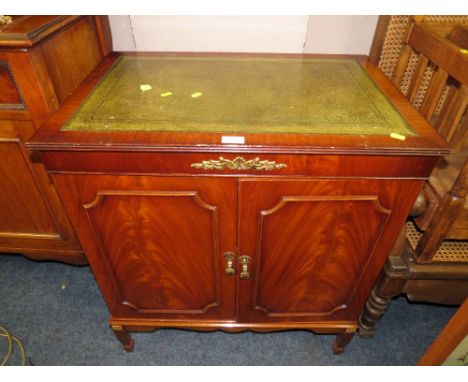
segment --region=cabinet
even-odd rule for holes
[[[50,114],[54,112],[110,50],[105,18],[85,16],[16,16],[10,24],[0,26],[0,154],[2,159],[0,169],[0,252],[17,252],[36,259],[58,260],[78,264],[87,263],[82,250],[56,191],[42,164],[37,163],[26,148],[25,143]]]
[[[130,331],[149,331],[164,327],[230,331],[308,329],[321,333],[338,333],[333,349],[340,353],[355,333],[360,311],[422,185],[440,154],[447,152],[447,146],[397,91],[388,86],[385,77],[363,59],[350,58],[320,59],[297,57],[173,56],[157,55],[142,56],[109,56],[53,117],[32,138],[27,145],[38,152],[59,191],[111,313],[110,325],[126,350],[133,349]],[[395,139],[375,128],[380,117],[401,135],[408,128],[406,139]],[[317,119],[331,121],[328,135],[318,128]],[[285,79],[293,88],[274,98]],[[391,97],[406,119],[400,118],[387,97]],[[330,104],[323,113],[323,101],[330,102],[334,96],[339,108]],[[313,86],[319,86],[323,93],[314,95]],[[342,86],[343,94],[332,93],[337,86]],[[368,112],[377,102],[376,114]],[[285,73],[289,76],[273,76],[274,72]],[[296,113],[295,123],[286,123]],[[264,106],[273,114],[262,114]],[[249,93],[237,96],[245,88]]]

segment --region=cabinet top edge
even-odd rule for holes
[[[391,156],[442,156],[449,155],[453,152],[450,148],[446,149],[439,147],[420,149],[422,148],[410,148],[404,149],[397,147],[369,147],[364,143],[359,147],[348,147],[300,146],[266,146],[244,145],[158,145],[150,145],[146,143],[118,144],[107,144],[103,145],[99,144],[53,143],[42,143],[34,141],[30,141],[26,143],[28,149],[36,151],[59,152],[108,152],[121,153],[125,152],[156,153],[207,153],[234,154],[238,153],[251,154],[270,154],[303,155],[348,155]]]
[[[405,155],[440,156],[450,154],[451,150],[443,138],[438,134],[384,75],[381,71],[368,61],[366,56],[346,55],[282,54],[226,53],[158,52],[130,54],[113,53],[104,59],[67,100],[64,104],[36,133],[28,143],[29,148],[41,151],[105,151],[176,152],[231,152],[311,154],[334,153],[332,154]],[[400,138],[402,136],[350,134],[346,135],[317,133],[313,134],[267,133],[176,132],[136,131],[62,131],[62,128],[121,56],[140,57],[224,57],[233,58],[245,57],[256,58],[338,59],[355,59],[361,66],[365,72],[384,94],[416,134]],[[243,136],[245,144],[222,144],[222,136]]]

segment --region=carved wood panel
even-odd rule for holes
[[[122,303],[141,313],[176,313],[201,314],[220,304],[220,274],[217,261],[218,247],[218,228],[219,224],[217,207],[207,203],[194,191],[148,191],[114,190],[112,191],[99,191],[95,199],[84,206],[93,229],[104,260],[117,283]]]
[[[339,310],[347,307],[356,282],[384,227],[390,211],[380,205],[377,196],[299,197],[284,196],[278,204],[267,210],[259,211],[259,234],[256,257],[258,262],[254,290],[254,305],[256,310],[262,311],[269,317],[318,316],[328,316]]]

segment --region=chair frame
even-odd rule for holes
[[[453,186],[446,194],[432,200],[437,205],[430,209],[424,233],[414,250],[406,236],[406,228],[402,231],[368,299],[360,317],[360,337],[373,337],[376,326],[393,298],[403,293],[407,294],[408,300],[453,305],[461,304],[468,297],[468,263],[461,263],[434,261],[434,257],[454,222],[464,207],[468,189],[468,161],[466,157]],[[466,112],[468,101],[468,55],[460,47],[450,40],[451,35],[444,37],[436,33],[425,25],[414,21],[407,27],[407,35],[391,78],[395,86],[399,87],[407,71],[408,64],[415,51],[420,56],[406,91],[407,98],[414,102],[429,64],[436,66],[420,106],[420,113],[428,120],[451,145],[455,152],[459,152],[467,140],[468,116]],[[383,20],[377,27],[376,40],[382,41],[382,30],[389,20]],[[451,33],[458,38],[465,33],[464,28],[456,26]],[[374,57],[381,42],[373,43]],[[440,100],[445,91],[445,99]]]

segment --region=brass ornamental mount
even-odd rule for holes
[[[221,157],[217,160],[213,159],[207,160],[200,163],[195,163],[191,164],[191,167],[199,169],[210,170],[221,170],[225,169],[236,170],[256,170],[258,171],[263,170],[268,171],[280,169],[288,167],[287,165],[282,163],[276,163],[275,161],[263,160],[257,157],[253,159],[247,160],[239,156],[231,160]]]

